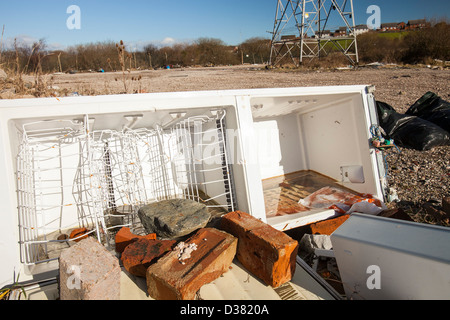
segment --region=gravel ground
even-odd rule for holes
[[[364,84],[376,86],[375,99],[388,103],[399,112],[404,113],[417,100],[429,90],[450,101],[450,91],[449,86],[450,70],[414,67],[386,66],[378,68],[361,68],[357,70],[294,70],[288,69],[266,70],[261,66],[242,66],[206,68],[193,68],[165,70],[134,71],[126,75],[127,93],[214,90],[256,88],[322,86]],[[433,210],[423,209],[431,206],[437,210],[441,209],[443,197],[450,197],[450,147],[441,147],[428,151],[417,151],[400,148],[384,153],[388,170],[388,184],[397,192],[399,201],[388,204],[389,208],[401,208],[417,221],[450,226],[448,217],[433,214]],[[124,93],[123,75],[119,73],[70,74],[44,76],[44,80],[55,89],[55,94],[70,94],[74,92],[85,95],[92,95]],[[32,77],[25,77],[26,82],[34,82]],[[11,95],[3,98],[13,98],[18,96]]]

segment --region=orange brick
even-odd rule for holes
[[[310,225],[311,233],[313,234],[330,235],[346,221],[350,216],[349,214],[345,214],[338,217],[329,219],[315,223]]]
[[[132,243],[138,239],[145,238],[145,239],[154,240],[156,239],[156,234],[154,233],[143,236],[136,235],[132,233],[130,229],[126,227],[122,227],[117,233],[115,239],[115,246],[116,252],[121,253],[122,253],[127,246]]]
[[[296,257],[298,249],[298,242],[293,239],[286,234],[276,229],[244,212],[237,211],[228,214],[222,217],[221,228],[222,229],[238,238],[237,258],[243,265],[248,270],[267,284],[275,288],[291,280],[295,272],[296,262]]]
[[[74,239],[76,240],[73,241],[78,242],[82,240],[87,238],[88,237],[87,233],[90,231],[87,228],[83,227],[82,228],[78,228],[73,230],[72,231],[69,237],[70,239]],[[81,237],[82,238],[80,238],[77,237]],[[83,236],[84,235],[86,236]]]
[[[153,240],[144,238],[137,239],[126,247],[121,256],[121,260],[126,270],[131,274],[141,277],[146,277],[146,271],[149,266],[154,263],[168,252],[172,250],[176,243],[176,240]]]
[[[187,245],[196,245],[196,250],[192,251],[189,258],[180,260],[179,251],[175,250],[160,258],[157,263],[151,265],[147,270],[147,286],[149,295],[157,300],[194,300],[197,292],[203,285],[212,282],[228,270],[236,254],[237,243],[237,239],[228,233],[212,228],[202,228],[197,231],[197,233],[183,243]]]

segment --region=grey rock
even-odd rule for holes
[[[198,229],[206,226],[211,217],[206,206],[193,200],[183,199],[172,199],[158,202],[141,207],[138,211],[138,215],[147,233],[156,233],[158,237],[165,239],[176,239],[187,235]]]
[[[315,235],[308,234],[304,234],[300,241],[299,247],[300,245],[301,250],[307,253],[313,253],[315,249],[319,249],[332,250],[333,246],[329,235],[322,235],[314,234]]]

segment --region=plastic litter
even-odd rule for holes
[[[383,211],[384,209],[379,207],[373,203],[366,201],[362,201],[356,203],[352,205],[349,211],[347,211],[347,214],[350,214],[354,212],[369,214],[376,215]]]
[[[300,204],[306,207],[316,209],[333,209],[338,213],[343,214],[355,212],[371,214],[376,214],[386,209],[385,204],[381,201],[368,194],[356,194],[333,187],[324,187],[304,198],[299,200]]]
[[[439,126],[431,122],[416,116],[397,113],[394,108],[386,103],[377,101],[377,109],[380,125],[386,133],[386,137],[385,138],[394,140],[397,146],[413,149],[421,151],[430,150],[435,147],[442,146],[450,146],[450,133]]]
[[[406,113],[408,115],[416,116],[433,123],[437,125],[448,132],[450,132],[450,102],[444,100],[433,92],[428,92],[424,95],[411,106]]]

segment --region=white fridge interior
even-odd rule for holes
[[[237,210],[245,211],[283,231],[333,216],[334,210],[326,208],[315,208],[299,211],[271,212],[268,203],[279,203],[286,183],[293,203],[327,183],[360,193],[367,193],[382,199],[384,191],[383,168],[379,167],[380,157],[370,146],[370,127],[377,124],[373,96],[367,86],[300,88],[166,93],[130,95],[0,101],[1,162],[0,177],[4,182],[0,187],[2,203],[0,234],[0,245],[5,261],[0,268],[0,285],[11,283],[13,275],[23,269],[22,277],[34,278],[55,271],[59,252],[73,242],[62,237],[75,228],[84,227],[106,245],[111,245],[112,234],[124,225],[138,230],[137,210],[145,204],[171,198],[187,198],[205,203],[214,216]],[[299,187],[303,180],[307,186]]]
[[[263,185],[266,217],[268,223],[280,230],[285,230],[321,220],[334,216],[336,211],[318,206],[303,208],[297,204],[299,200],[323,188],[343,191],[357,195],[367,194],[383,200],[384,169],[378,152],[370,146],[370,128],[378,122],[371,112],[372,95],[359,92],[337,92],[323,88],[321,93],[294,96],[256,97],[251,100],[256,143],[253,144]]]

